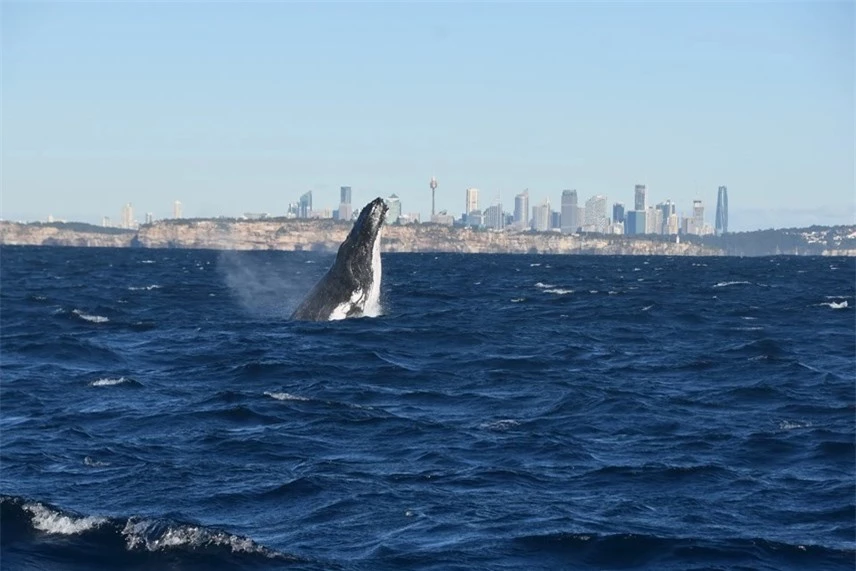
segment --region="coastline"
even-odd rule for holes
[[[640,236],[494,231],[429,224],[387,225],[383,232],[382,245],[384,253],[409,252],[508,254],[662,255],[669,256],[791,255],[856,256],[856,226],[761,231],[731,234],[724,236]],[[160,220],[133,230],[106,228],[80,223],[24,223],[0,221],[0,244],[26,246],[120,247],[234,250],[312,251],[334,252],[352,227],[350,223],[327,220],[269,219],[261,220],[211,219]]]

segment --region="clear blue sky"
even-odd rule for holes
[[[123,203],[133,202],[136,217],[169,217],[173,200],[183,201],[185,216],[239,215],[246,211],[280,214],[305,191],[313,190],[315,206],[337,206],[339,185],[351,185],[356,207],[376,196],[400,195],[404,212],[430,213],[429,177],[438,177],[437,206],[460,216],[467,186],[480,188],[482,208],[500,198],[507,210],[513,209],[513,196],[528,187],[533,205],[547,199],[558,206],[562,189],[575,187],[583,200],[597,193],[632,205],[634,183],[648,184],[650,203],[671,199],[687,214],[695,197],[703,200],[712,224],[718,185],[728,185],[733,230],[825,223],[856,223],[854,172],[854,2],[483,3],[479,4],[426,3],[142,2],[18,2],[2,1],[2,218],[44,221],[47,216],[98,223],[105,214],[118,221]]]

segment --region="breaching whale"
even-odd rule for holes
[[[382,199],[378,197],[363,208],[348,236],[340,246],[334,263],[292,314],[291,319],[319,321],[334,320],[376,314],[379,308],[381,277],[381,261],[380,252],[381,230],[388,208]]]

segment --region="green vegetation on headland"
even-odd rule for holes
[[[565,235],[554,232],[521,232],[481,230],[432,224],[388,225],[383,234],[384,252],[533,253],[566,254],[683,255],[725,255],[748,256],[773,255],[856,255],[856,226],[810,227],[730,233],[722,236],[699,236],[691,235],[669,236],[653,235],[637,236],[590,234]],[[0,244],[111,247],[180,248],[255,250],[308,250],[335,251],[350,229],[351,223],[323,219],[305,220],[280,218],[259,220],[219,219],[198,219],[162,220],[133,230],[98,226],[79,222],[19,223],[0,221]]]

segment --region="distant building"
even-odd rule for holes
[[[399,198],[396,194],[392,194],[389,198],[385,200],[388,210],[386,217],[387,223],[392,224],[397,224],[401,214],[401,203]]]
[[[514,226],[519,230],[527,229],[529,225],[529,198],[528,189],[523,191],[523,193],[516,195],[515,199],[514,218]]]
[[[484,226],[490,229],[501,230],[505,227],[505,218],[503,214],[502,207],[500,204],[496,204],[487,208],[484,213]]]
[[[639,211],[645,211],[646,207],[646,201],[647,189],[646,185],[642,184],[636,184],[634,192],[634,210]]]
[[[561,231],[561,211],[551,211],[551,229]]]
[[[110,217],[106,216],[105,215],[102,219],[102,226],[105,227],[109,227],[112,225]]]
[[[145,223],[148,224],[152,224],[153,222],[153,213],[149,212],[145,214]]]
[[[173,205],[173,219],[180,219],[183,217],[182,204],[180,201],[176,200]]]
[[[478,196],[479,192],[477,188],[468,188],[466,191],[466,203],[465,214],[469,214],[472,212],[479,210],[478,201]]]
[[[351,186],[342,186],[340,189],[340,204],[338,210],[338,219],[341,220],[350,221],[353,217],[353,211],[351,201]]]
[[[454,216],[450,215],[444,209],[438,213],[432,216],[431,222],[444,225],[452,226],[455,222]]]
[[[718,191],[715,224],[715,232],[717,236],[722,235],[728,232],[728,203],[727,186],[719,186]]]
[[[561,221],[560,226],[561,232],[566,234],[575,233],[579,227],[579,223],[577,218],[578,198],[576,190],[564,190],[562,194],[560,215]]]
[[[645,234],[660,234],[662,229],[662,211],[653,206],[649,206],[645,211]]]
[[[123,207],[122,212],[122,228],[129,229],[133,228],[134,226],[133,208],[130,202]]]
[[[645,234],[647,229],[646,224],[646,215],[645,211],[634,210],[626,213],[624,226],[626,235],[641,235]]]
[[[466,225],[469,226],[478,228],[484,226],[484,217],[481,211],[477,209],[469,212],[466,216]]]
[[[298,218],[306,219],[312,217],[313,210],[312,197],[312,191],[310,190],[301,196],[299,200],[298,213]]]
[[[608,225],[607,210],[607,197],[600,195],[595,195],[586,201],[585,214],[585,226],[587,231],[601,233],[605,233]]]
[[[704,208],[703,204],[701,200],[693,200],[693,218],[698,228],[703,228],[704,224]]]
[[[297,218],[299,214],[299,207],[298,203],[293,202],[288,204],[288,210],[287,208],[286,218]]]
[[[532,207],[532,216],[533,220],[532,227],[534,230],[543,232],[545,231],[549,231],[551,227],[551,208],[548,200],[541,205]]]
[[[664,226],[663,234],[670,235],[677,235],[679,231],[679,219],[677,213],[673,213],[668,216],[668,218],[663,222]]]
[[[710,233],[710,229],[709,226],[705,226],[704,219],[704,208],[701,200],[694,200],[693,205],[692,216],[683,218],[681,231],[686,234],[697,235],[704,235]]]
[[[624,223],[625,219],[625,211],[624,204],[620,202],[616,202],[613,206],[613,210],[612,217],[613,223]]]

